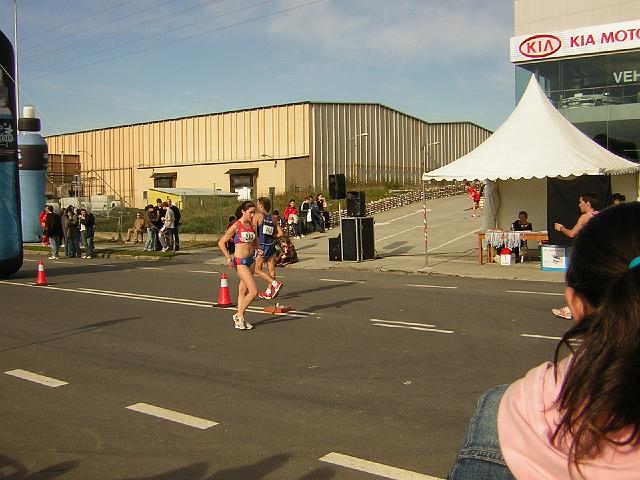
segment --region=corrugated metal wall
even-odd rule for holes
[[[121,195],[128,204],[135,204],[134,199],[141,196],[141,186],[134,185],[135,171],[138,167],[183,167],[197,165],[242,164],[270,157],[281,159],[310,156],[312,171],[310,176],[300,180],[299,186],[305,186],[310,177],[314,187],[327,188],[329,174],[344,173],[351,179],[361,182],[378,182],[395,181],[406,185],[419,183],[428,144],[439,140],[439,145],[429,147],[428,171],[446,164],[473,150],[492,133],[472,123],[428,123],[379,104],[299,103],[154,122],[60,135],[46,138],[51,154],[80,154],[84,177],[91,180],[91,191]]]
[[[344,173],[351,181],[368,182],[396,181],[405,184],[419,183],[427,150],[426,146],[438,140],[439,144],[428,146],[428,171],[449,163],[471,151],[486,139],[492,132],[470,123],[428,123],[378,104],[311,103],[311,153],[314,181],[317,186],[326,187],[329,174]]]
[[[308,103],[286,105],[176,119],[54,136],[46,138],[50,153],[80,153],[84,173],[92,172],[101,175],[108,186],[132,204],[135,193],[131,171],[139,166],[154,167],[241,162],[261,159],[263,155],[283,159],[308,155],[309,136]]]

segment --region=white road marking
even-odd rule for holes
[[[4,372],[6,374],[26,380],[43,385],[53,388],[56,388],[68,384],[68,382],[63,381],[41,375],[24,370],[20,369],[13,370]]]
[[[125,407],[128,409],[178,423],[200,429],[207,429],[219,424],[216,422],[196,417],[186,414],[144,403],[138,403]]]
[[[413,284],[406,284],[406,286],[413,287],[426,288],[447,289],[456,289],[459,287],[457,286],[445,286],[433,285]]]
[[[319,281],[331,282],[340,283],[357,283],[362,284],[367,282],[364,281],[352,280],[332,279],[320,278]]]
[[[195,271],[190,271],[187,273],[193,273],[210,274],[219,274],[219,272],[215,271],[207,271],[197,270]]]
[[[435,325],[429,324],[417,323],[411,322],[395,321],[379,319],[372,318],[370,321],[375,322],[383,322],[385,323],[396,324],[414,326],[426,327],[431,328],[435,327]]]
[[[480,231],[482,229],[478,228],[468,233],[462,235],[444,243],[432,248],[428,248],[428,252],[431,252],[450,244],[461,239],[465,237],[476,233]]]
[[[393,324],[381,323],[374,323],[373,326],[379,326],[391,328],[400,328],[414,330],[425,331],[439,333],[450,334],[455,332],[453,331],[436,329],[434,328],[426,328],[411,326],[406,326]]]
[[[24,258],[23,261],[26,262],[38,262],[41,260],[28,259]]]
[[[107,267],[114,267],[117,265],[111,264],[96,264],[96,266]]]
[[[521,334],[522,337],[535,338],[545,339],[556,340],[561,340],[561,337],[552,336],[548,336],[535,334]]]
[[[137,269],[146,270],[163,270],[163,268],[161,267],[136,267]]]
[[[76,293],[138,300],[142,300],[159,303],[165,303],[208,308],[212,308],[215,304],[215,302],[187,299],[178,299],[169,297],[159,298],[157,296],[124,292],[108,291],[84,288],[75,289],[51,286],[40,286],[36,287],[35,284],[23,283],[10,281],[0,280],[0,284],[4,284],[42,289],[62,291]],[[318,315],[318,313],[302,311],[292,310],[289,312],[277,315],[282,316],[287,316],[297,318],[301,318]],[[250,306],[247,310],[251,312],[269,315],[274,315],[264,311],[262,307]],[[235,310],[235,307],[223,307],[220,309],[229,310]]]
[[[423,213],[423,210],[417,210],[415,212],[401,216],[385,222],[375,223],[375,226],[382,226],[391,224],[391,223],[401,219],[421,213]],[[427,213],[431,212],[431,209],[427,209]]]
[[[415,229],[421,229],[424,227],[420,225],[419,226],[415,226],[410,228],[379,239],[375,240],[375,243],[377,243],[396,236],[401,235]]]
[[[320,461],[337,465],[395,480],[443,480],[435,477],[374,462],[334,452],[319,458]]]
[[[528,294],[542,295],[553,296],[564,296],[564,293],[556,293],[546,292],[526,291],[519,291],[515,290],[517,291],[506,291],[506,293]]]

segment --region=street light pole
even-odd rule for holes
[[[422,185],[423,209],[423,218],[424,240],[424,268],[427,269],[428,267],[428,235],[427,212],[426,185],[426,180],[421,177]],[[421,146],[424,152],[423,161],[423,175],[427,173],[428,163],[429,147],[434,146],[439,144],[439,141],[435,141]]]
[[[356,184],[358,181],[358,151],[359,147],[358,142],[358,138],[366,137],[368,136],[368,132],[364,132],[364,133],[357,134],[350,138],[350,142],[355,140],[354,145],[355,150],[354,159],[354,165],[355,179],[354,177]]]

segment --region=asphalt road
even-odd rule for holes
[[[34,287],[36,263],[32,258],[12,280],[0,282],[1,317],[0,362],[0,373],[0,478],[128,479],[286,479],[299,480],[445,477],[478,396],[489,387],[512,381],[542,361],[552,359],[557,338],[568,325],[550,315],[549,309],[561,303],[562,287],[556,283],[485,280],[359,271],[278,270],[285,283],[279,301],[295,308],[289,315],[273,316],[260,311],[268,302],[257,300],[246,318],[257,327],[251,331],[234,330],[230,311],[211,307],[219,295],[220,259],[197,253],[164,263],[100,259],[47,262],[48,287]],[[155,406],[167,410],[168,419],[138,412]],[[35,374],[68,383],[55,387],[43,385]],[[229,282],[233,299],[238,287],[233,275]]]

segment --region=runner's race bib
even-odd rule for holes
[[[270,225],[264,225],[263,227],[263,231],[264,235],[269,236],[273,235],[274,231],[274,226]]]

